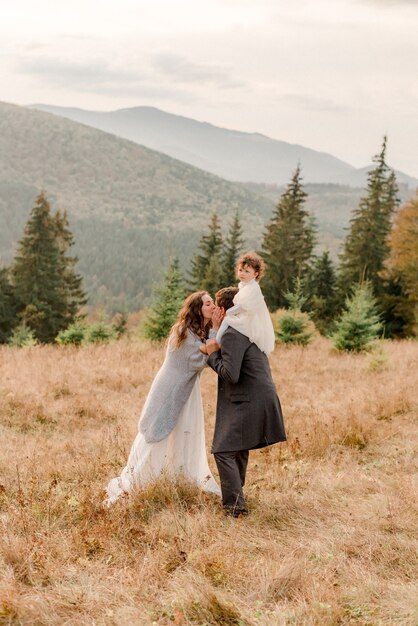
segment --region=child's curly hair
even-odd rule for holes
[[[257,282],[261,279],[265,271],[266,267],[264,260],[254,251],[250,251],[241,255],[237,262],[236,267],[236,271],[243,266],[248,266],[253,268],[257,274],[256,278]]]

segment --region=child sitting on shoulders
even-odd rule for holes
[[[274,350],[275,342],[275,336],[271,318],[258,282],[261,278],[265,269],[265,264],[262,258],[255,252],[247,252],[240,257],[236,265],[237,276],[240,281],[238,286],[239,290],[233,300],[234,306],[227,310],[221,325],[216,335],[216,342],[221,345],[223,333],[230,326],[249,338],[251,342],[256,344],[260,350],[267,354]],[[206,346],[202,346],[203,352]]]

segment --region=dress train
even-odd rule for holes
[[[127,464],[120,476],[113,479],[108,483],[106,504],[110,506],[122,495],[130,492],[136,488],[143,488],[163,475],[175,478],[181,476],[196,483],[203,490],[221,495],[221,491],[212,474],[208,465],[205,440],[203,406],[202,402],[199,375],[196,380],[191,393],[181,412],[175,427],[165,439],[157,442],[147,443],[143,434],[139,431],[132,446]]]

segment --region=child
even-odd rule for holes
[[[275,336],[271,318],[258,282],[261,278],[265,268],[264,260],[254,252],[249,252],[242,255],[237,262],[237,276],[240,281],[238,286],[239,291],[234,298],[234,306],[228,310],[216,335],[216,342],[221,344],[223,334],[229,326],[244,334],[264,352],[268,354],[274,350],[275,342]]]

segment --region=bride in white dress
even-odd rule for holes
[[[208,293],[201,291],[188,296],[170,333],[164,362],[153,382],[141,413],[139,421],[139,431],[133,443],[126,466],[118,477],[112,479],[107,486],[107,504],[111,505],[122,495],[130,492],[135,488],[142,488],[162,475],[174,477],[183,476],[194,482],[205,491],[221,494],[220,488],[214,479],[208,465],[205,443],[203,408],[200,387],[200,374],[206,365],[207,357],[199,351],[199,347],[207,339],[213,312],[215,308],[213,301]]]

